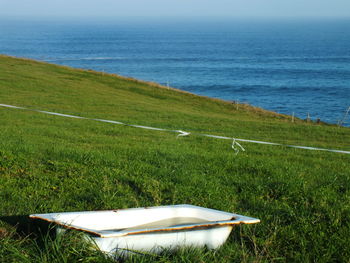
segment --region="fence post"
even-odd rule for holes
[[[350,106],[349,106],[344,115],[343,119],[338,122],[338,125],[341,126],[342,126],[346,119],[350,111]]]
[[[310,115],[308,111],[307,116],[307,122],[310,122]]]

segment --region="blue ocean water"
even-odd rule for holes
[[[308,112],[313,120],[319,118],[323,121],[335,123],[343,117],[346,110],[350,105],[350,20],[256,21],[145,21],[141,22],[123,21],[104,22],[54,21],[20,21],[0,20],[0,53],[23,57],[27,57],[74,67],[109,72],[160,83],[197,94],[229,100],[244,102],[273,111],[290,115],[294,112],[296,116],[305,119]],[[349,126],[350,118],[345,125]]]

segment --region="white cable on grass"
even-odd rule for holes
[[[238,143],[235,138],[233,138],[232,145],[233,146],[231,146],[234,151],[235,151],[235,155],[236,155],[240,152],[239,147],[242,151],[246,151],[245,150],[241,145],[241,144]],[[237,145],[238,147],[235,146]]]
[[[205,134],[196,134],[202,136],[220,139],[229,140],[233,140],[232,147],[237,154],[240,150],[235,146],[237,145],[242,151],[246,150],[236,141],[254,143],[259,144],[272,145],[288,147],[300,149],[311,150],[324,151],[337,153],[350,154],[350,151],[331,149],[312,147],[307,146],[289,145],[277,143],[261,141],[244,139],[235,138],[215,135]],[[177,137],[186,136],[190,135],[192,133],[188,132],[179,130],[171,130],[153,127],[138,125],[124,124],[126,123],[116,121],[100,119],[90,118],[59,113],[39,110],[31,109],[5,104],[0,104],[1,107],[5,107],[9,108],[27,110],[48,114],[53,115],[78,119],[84,119],[97,121],[109,123],[122,125],[129,126],[137,128],[148,129],[152,130],[163,131],[179,133]]]
[[[123,125],[127,125],[121,122],[109,120],[99,119],[90,119],[93,120],[103,122],[109,123]]]
[[[4,104],[0,104],[0,106],[10,108],[21,109],[25,109],[27,108],[15,106]]]
[[[46,111],[36,110],[38,112],[44,113],[48,114],[53,115],[64,117],[74,118],[81,119],[88,119],[88,118],[77,116],[65,114],[58,113]]]
[[[177,139],[179,137],[187,136],[191,134],[190,132],[187,132],[179,130],[174,132],[178,132],[181,133],[177,135]]]
[[[139,125],[128,125],[127,123],[127,126],[138,128],[147,129],[153,130],[164,131],[168,131],[165,129],[152,127]]]

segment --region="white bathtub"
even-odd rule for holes
[[[148,252],[158,253],[165,249],[174,249],[185,246],[194,247],[202,247],[206,246],[210,249],[216,249],[224,243],[229,235],[234,225],[243,224],[253,224],[261,221],[258,219],[221,211],[190,205],[174,205],[170,206],[164,206],[126,209],[102,211],[69,212],[29,215],[33,219],[41,219],[56,224],[62,228],[69,228],[85,232],[91,238],[101,251],[111,254],[126,254],[131,251]]]

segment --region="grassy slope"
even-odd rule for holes
[[[177,139],[174,133],[151,131],[85,120],[70,119],[27,111],[0,108],[0,216],[7,216],[49,212],[107,209],[169,204],[188,203],[245,214],[262,219],[262,224],[237,228],[219,253],[204,250],[182,251],[175,255],[166,254],[161,257],[143,257],[145,261],[175,261],[222,262],[262,260],[301,261],[347,261],[350,257],[350,155],[292,149],[267,145],[243,144],[247,151],[234,156],[229,142],[196,136],[190,136]],[[163,88],[154,85],[109,75],[61,67],[32,61],[0,56],[0,103],[15,105],[82,116],[124,121],[129,123],[190,131],[293,144],[327,147],[350,150],[350,129],[326,125],[308,124],[302,121],[291,123],[290,118],[245,105],[236,105]],[[88,251],[62,246],[59,250],[53,245],[44,249],[31,239],[15,236],[3,222],[4,227],[0,247],[0,259],[47,261],[58,260],[104,260],[101,256]]]

